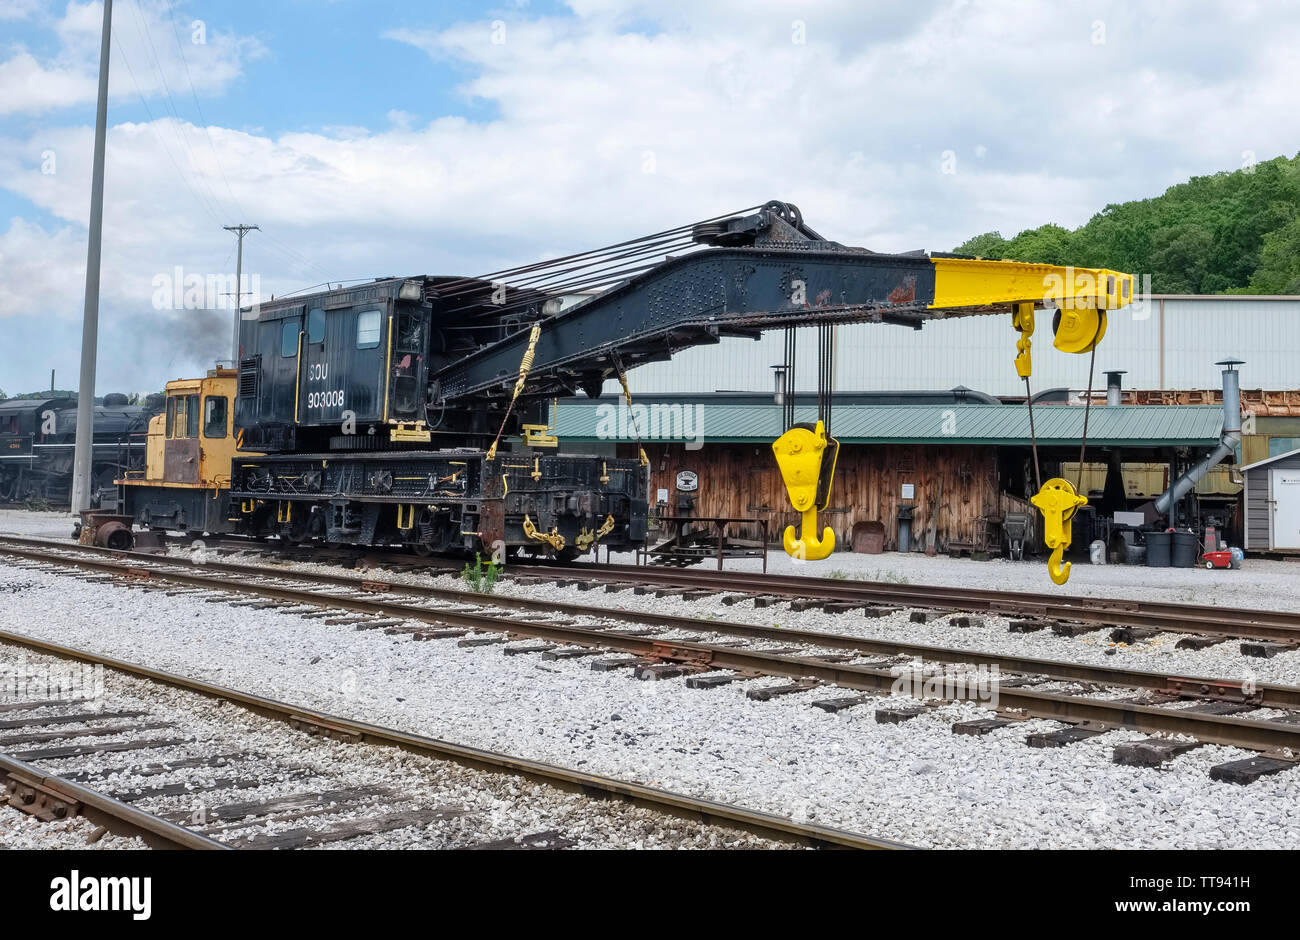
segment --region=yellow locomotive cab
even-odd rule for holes
[[[231,459],[239,452],[233,424],[233,409],[238,373],[232,369],[218,368],[209,371],[204,378],[171,381],[165,386],[166,404],[164,412],[151,419],[148,430],[145,471],[141,474],[130,474],[118,481],[121,485],[201,489],[229,488]]]

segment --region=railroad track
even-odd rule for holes
[[[811,597],[827,602],[900,606],[1050,619],[1184,633],[1239,637],[1300,643],[1300,612],[1217,607],[1124,599],[1110,599],[926,585],[797,576],[761,575],[751,572],[722,572],[589,563],[571,565],[572,576],[605,582],[629,581],[649,585],[667,585],[730,594],[741,593],[765,597],[805,599]],[[557,576],[554,567],[511,565],[512,575],[549,579]]]
[[[916,608],[1095,624],[1132,631],[1154,630],[1200,636],[1258,640],[1300,649],[1300,612],[1185,604],[1122,598],[1074,597],[1043,593],[1002,591],[892,582],[766,574],[751,572],[577,562],[567,565],[539,563],[509,563],[508,570],[513,581],[528,582],[616,584],[677,593],[698,591],[766,602],[790,600],[811,606],[842,605]],[[349,567],[362,563],[403,571],[459,571],[465,561],[437,556],[421,558],[410,553],[356,549],[285,546],[240,537],[224,536],[206,541],[212,552],[250,552],[299,561],[338,563]]]
[[[79,650],[10,634],[0,634],[0,669],[7,651],[22,650],[27,671],[37,662],[69,660],[108,671],[93,700],[78,694],[0,704],[0,783],[10,805],[50,821],[83,814],[107,832],[138,837],[157,848],[292,850],[330,845],[352,847],[398,836],[408,844],[467,849],[550,849],[584,845],[616,845],[625,834],[706,846],[900,848],[907,846],[658,789],[367,724]],[[526,817],[544,816],[550,824],[514,833],[501,819],[505,799],[527,808]],[[581,839],[568,835],[570,825],[582,830]]]
[[[555,659],[591,658],[596,670],[623,670],[645,681],[679,678],[705,689],[738,681],[754,683],[748,696],[760,701],[825,687],[828,695],[813,703],[831,712],[876,703],[878,721],[902,721],[921,713],[926,704],[898,708],[878,698],[905,687],[929,690],[917,699],[989,701],[987,687],[946,681],[952,672],[993,667],[1012,674],[996,681],[997,716],[953,727],[956,733],[981,734],[1028,717],[1060,721],[1057,731],[1030,737],[1030,746],[1064,746],[1116,727],[1163,735],[1145,743],[1140,759],[1164,761],[1187,749],[1169,745],[1168,736],[1185,736],[1190,742],[1233,745],[1261,752],[1260,756],[1214,769],[1218,778],[1243,782],[1292,768],[1292,756],[1300,753],[1300,688],[1182,676],[937,647],[844,635],[461,592],[331,575],[283,571],[226,563],[195,565],[173,558],[112,559],[77,547],[16,546],[4,538],[0,551],[42,566],[51,565],[151,591],[171,586],[214,601],[268,607],[417,640],[454,640],[465,646],[500,647],[509,655],[535,654]],[[831,694],[836,689],[865,694]],[[791,680],[771,686],[769,679]],[[1120,762],[1134,755],[1117,753]]]

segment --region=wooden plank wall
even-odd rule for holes
[[[904,482],[915,486],[912,546],[923,545],[937,503],[937,540],[940,551],[951,541],[975,541],[981,516],[1023,507],[999,493],[996,450],[993,446],[954,445],[842,445],[829,510],[820,517],[835,530],[839,544],[847,547],[854,522],[877,521],[885,523],[887,550],[897,549],[897,514]],[[651,503],[660,487],[669,490],[669,512],[675,512],[677,494],[674,481],[679,470],[692,470],[699,474],[700,484],[696,515],[768,519],[770,533],[778,539],[785,525],[798,524],[769,446],[713,443],[689,452],[680,444],[646,444],[651,463]],[[757,538],[756,527],[744,535]],[[632,448],[620,455],[632,457]]]

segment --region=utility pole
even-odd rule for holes
[[[232,367],[238,370],[240,357],[239,340],[242,312],[242,245],[244,237],[249,231],[260,231],[260,226],[241,224],[233,226],[222,226],[225,230],[237,233],[237,265],[236,308],[234,318],[232,354]]]
[[[104,177],[112,0],[104,0],[99,71],[97,111],[94,148],[84,311],[73,476],[71,492],[71,509],[75,514],[90,509],[93,436],[93,412],[96,370]]]

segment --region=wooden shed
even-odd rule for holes
[[[899,546],[899,510],[906,506],[911,515],[911,550],[925,546],[980,545],[1010,511],[1038,518],[1025,497],[1032,483],[1029,411],[1021,405],[981,404],[842,404],[835,407],[832,431],[841,444],[830,504],[818,522],[833,527],[840,545],[849,545],[855,524],[883,526],[886,550]],[[652,505],[662,502],[672,515],[679,503],[678,475],[685,471],[692,485],[688,495],[697,515],[765,521],[769,537],[777,538],[786,525],[798,524],[771,452],[771,442],[783,432],[782,409],[774,404],[731,403],[724,396],[683,397],[639,403],[630,409],[617,400],[567,400],[557,408],[556,433],[569,450],[633,457],[638,437],[650,460]],[[1093,406],[1088,430],[1089,454],[1102,465],[1093,475],[1104,485],[1106,449],[1121,449],[1133,459],[1148,460],[1180,448],[1192,454],[1214,448],[1223,427],[1220,406],[1128,406]],[[1045,405],[1035,409],[1037,443],[1045,479],[1064,461],[1077,461],[1085,417],[1083,407]],[[797,406],[796,421],[816,421],[816,406]],[[757,525],[732,531],[752,538],[760,534]]]
[[[1244,546],[1247,551],[1290,552],[1300,553],[1300,448],[1241,467],[1244,480]]]

